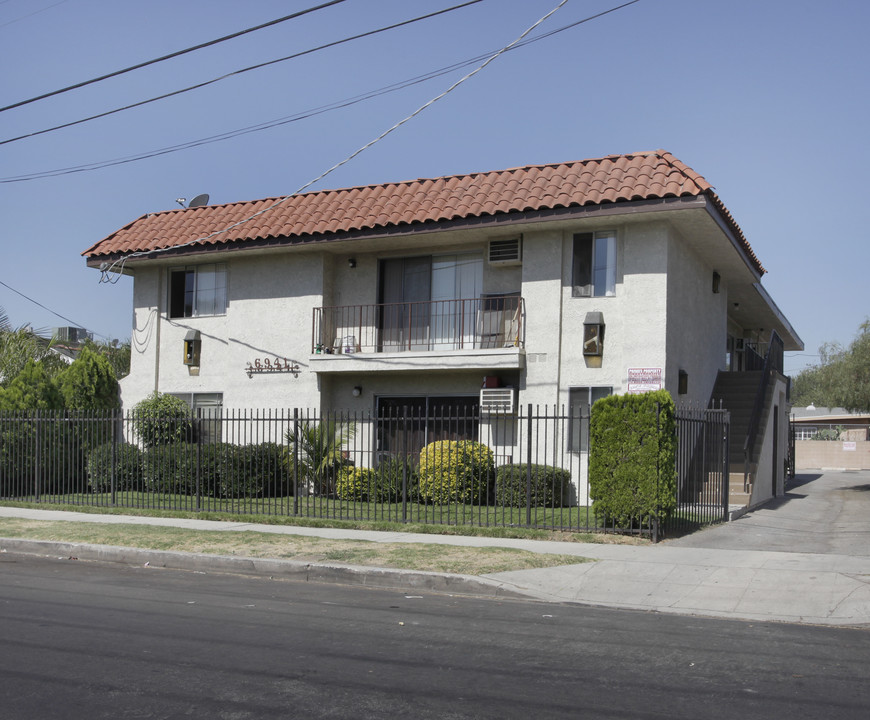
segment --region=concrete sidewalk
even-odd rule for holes
[[[809,535],[817,542],[812,513],[819,513],[819,502],[793,503],[812,494],[850,497],[850,489],[868,486],[869,477],[828,474],[801,485],[806,494],[794,491],[773,510],[757,510],[736,521],[669,543],[647,546],[612,545],[265,525],[166,518],[86,514],[0,507],[0,516],[62,521],[145,524],[228,532],[251,531],[385,542],[512,547],[534,552],[570,554],[598,560],[592,563],[493,574],[479,577],[323,564],[313,565],[287,560],[265,560],[8,539],[0,539],[0,549],[63,556],[208,571],[243,572],[419,591],[423,590],[580,603],[660,612],[751,620],[870,627],[870,523],[843,525],[856,552],[840,552],[846,543],[832,543],[836,552],[801,551],[800,543],[790,543],[795,551],[769,550],[764,535],[781,536],[780,527],[770,527],[769,513],[776,513],[780,524],[790,525],[798,535]],[[828,515],[820,519],[828,523],[828,535],[840,526]],[[854,494],[861,502],[870,501],[870,493]],[[843,511],[851,518],[856,517],[854,505]],[[717,542],[716,532],[725,538]]]

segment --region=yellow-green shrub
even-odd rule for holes
[[[487,502],[494,470],[493,453],[487,446],[473,441],[436,441],[424,447],[420,454],[418,485],[420,501],[438,504],[445,504],[454,502],[479,504]]]
[[[369,500],[374,488],[374,479],[372,470],[360,467],[344,466],[338,471],[335,482],[335,492],[337,497],[342,500],[365,502]]]

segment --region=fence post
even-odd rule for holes
[[[112,506],[116,505],[116,499],[117,481],[116,477],[117,471],[117,416],[119,411],[112,410],[108,411],[111,419],[111,441],[112,445],[110,479],[110,501]]]
[[[407,452],[408,414],[408,408],[405,407],[402,413],[404,426],[401,433],[402,443],[401,453],[402,463],[402,523],[408,523],[407,512],[407,476],[408,456]]]
[[[659,518],[661,511],[661,507],[659,503],[660,481],[660,477],[661,469],[660,465],[661,453],[661,430],[660,419],[661,405],[657,400],[656,405],[656,491],[655,495],[656,499],[656,512],[651,519],[651,538],[653,543],[657,543],[659,539]]]
[[[730,473],[730,415],[726,415],[720,400],[720,421],[722,429],[723,476],[722,489],[722,519],[727,521],[729,509]],[[726,416],[728,421],[726,423]]]
[[[299,470],[298,463],[299,429],[298,406],[293,409],[293,431],[295,440],[291,451],[293,455],[292,459],[293,467],[293,489],[294,507],[293,514],[298,516],[298,498],[299,494],[298,485],[298,472]]]
[[[201,420],[202,414],[202,408],[198,407],[196,410],[194,437],[196,444],[196,454],[197,458],[196,467],[196,507],[195,509],[198,513],[201,509],[201,454],[202,440],[201,436],[202,424]]]
[[[532,416],[532,405],[530,402],[528,405],[527,430],[526,474],[526,526],[531,526],[531,472],[532,456],[533,452],[532,447],[532,429],[533,425]]]
[[[35,433],[34,462],[33,472],[35,501],[40,502],[41,490],[40,485],[40,481],[41,451],[40,453],[41,441],[40,413],[38,409],[34,411]]]

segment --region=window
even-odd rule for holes
[[[221,442],[222,436],[221,428],[222,408],[222,393],[170,393],[185,401],[191,409],[196,425],[194,438],[197,443],[210,444]]]
[[[380,322],[380,350],[393,352],[405,350],[452,350],[461,347],[473,347],[475,339],[475,300],[481,291],[483,274],[483,258],[476,254],[384,259],[380,266],[380,302],[382,306]]]
[[[170,270],[170,287],[169,318],[220,315],[226,313],[227,297],[226,266],[222,264],[210,264]]]
[[[572,297],[598,297],[615,295],[616,275],[616,231],[600,231],[593,233],[578,233],[573,236]]]
[[[612,394],[612,387],[575,387],[569,389],[569,451],[576,452],[588,452],[589,432],[589,422],[591,407],[596,401]]]
[[[427,444],[439,440],[477,440],[479,425],[479,396],[461,396],[431,396],[379,397],[377,401],[378,415],[377,455],[379,460],[390,457],[413,457],[415,464],[420,452]]]

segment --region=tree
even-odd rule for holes
[[[58,376],[58,384],[67,409],[72,410],[108,410],[120,408],[119,388],[114,369],[106,357],[85,346],[72,364]]]
[[[0,388],[0,411],[49,410],[62,410],[64,406],[63,398],[54,381],[45,370],[42,364],[29,359],[24,368],[12,381],[7,388]]]
[[[305,419],[298,421],[297,428],[291,428],[286,433],[286,439],[290,447],[288,461],[292,471],[295,462],[298,462],[299,476],[308,484],[315,494],[328,495],[334,492],[337,470],[344,464],[343,451],[345,445],[355,434],[355,424],[340,422],[332,417],[319,422]]]
[[[870,412],[870,318],[859,327],[859,332],[847,349],[835,344],[825,344],[820,349],[820,364],[801,371],[794,380],[792,399],[795,405],[806,405],[813,404],[821,406],[836,407],[842,406],[851,411]]]
[[[107,342],[98,342],[91,340],[87,340],[83,347],[93,351],[106,358],[114,371],[115,377],[119,380],[129,374],[131,358],[131,344],[129,340],[123,343],[114,340]]]
[[[50,342],[26,326],[13,328],[6,313],[0,307],[0,387],[7,387],[23,370],[29,360],[43,363],[43,368],[50,377],[54,377],[67,366],[64,361],[50,351]]]

